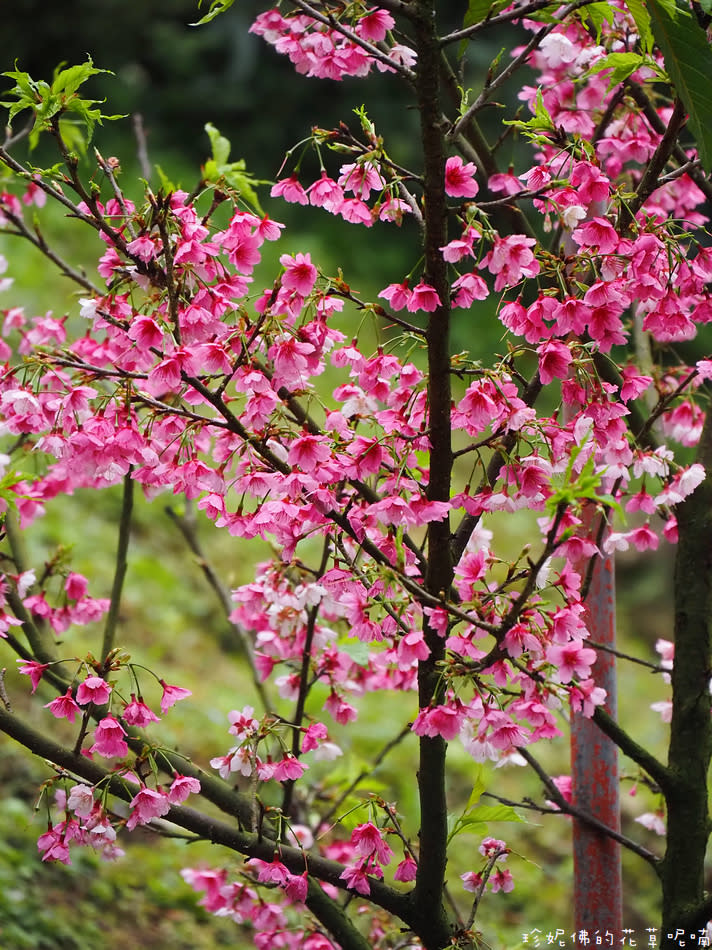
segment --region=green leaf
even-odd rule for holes
[[[675,88],[689,115],[689,126],[695,138],[701,163],[707,172],[712,171],[712,50],[705,34],[690,10],[677,4],[674,0],[647,0],[653,34],[663,54],[666,69]]]
[[[207,14],[206,14],[198,21],[189,25],[194,26],[198,26],[206,24],[210,22],[219,15],[227,11],[232,5],[235,0],[212,0]],[[199,9],[202,5],[202,1],[198,3]]]
[[[647,62],[646,58],[636,53],[610,53],[602,59],[597,62],[590,71],[593,75],[607,69],[611,69],[610,86],[616,85],[624,81],[638,69]]]
[[[168,178],[164,171],[160,165],[155,166],[158,175],[161,187],[164,193],[170,194],[179,189],[179,185]]]
[[[556,128],[552,119],[543,101],[541,88],[539,87],[536,94],[535,113],[533,117],[527,121],[517,120],[503,120],[503,124],[514,126],[522,131],[531,139],[536,141],[541,133],[555,132]]]
[[[52,92],[57,95],[69,96],[74,95],[82,84],[88,80],[91,76],[103,73],[112,73],[108,70],[93,67],[93,60],[89,56],[87,62],[64,69],[57,67],[51,87]]]
[[[496,821],[516,822],[521,823],[525,821],[515,810],[511,805],[498,804],[496,805],[479,805],[470,813],[461,820],[461,825],[469,827],[476,824],[486,823]]]
[[[51,85],[43,81],[36,82],[27,73],[17,69],[2,74],[16,81],[16,86],[7,93],[15,100],[0,103],[9,109],[8,121],[10,125],[17,114],[27,109],[35,114],[35,122],[29,137],[30,149],[35,147],[42,132],[51,128],[55,117],[74,112],[87,128],[83,148],[92,137],[95,124],[105,119],[116,119],[122,116],[104,116],[97,107],[99,100],[81,99],[76,92],[83,83],[96,74],[110,71],[95,68],[90,56],[85,63],[64,69],[62,64],[57,68]]]
[[[494,0],[470,0],[463,22],[463,29],[480,22],[486,18],[494,4]]]
[[[204,128],[210,139],[213,155],[205,164],[202,170],[205,181],[218,184],[222,181],[239,192],[240,196],[256,209],[260,215],[264,215],[254,186],[268,183],[261,180],[254,179],[246,170],[245,163],[242,159],[232,163],[228,161],[232,144],[226,137],[222,136],[217,128],[211,123],[207,123]]]
[[[344,642],[340,642],[339,647],[340,651],[348,655],[355,664],[363,667],[367,667],[369,662],[369,649],[367,644],[357,639],[352,639]]]
[[[213,158],[218,165],[225,165],[228,161],[230,153],[231,145],[230,141],[219,133],[216,127],[211,123],[207,123],[204,127],[209,137],[211,143]]]
[[[463,816],[476,806],[479,801],[482,794],[485,790],[486,786],[482,779],[483,771],[484,771],[482,765],[478,765],[475,775],[475,780],[473,784],[473,788],[463,813]]]
[[[650,16],[643,0],[626,0],[626,4],[630,13],[634,20],[640,38],[642,50],[648,54],[652,51],[653,43],[653,37]]]
[[[581,9],[580,14],[582,21],[591,25],[596,33],[596,41],[600,42],[602,26],[606,22],[612,25],[614,20],[615,12],[614,8],[607,2],[595,2]]]

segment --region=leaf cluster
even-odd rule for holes
[[[88,57],[85,63],[64,68],[64,63],[56,68],[51,84],[43,80],[36,81],[28,73],[17,68],[2,74],[15,81],[16,85],[6,93],[9,98],[0,103],[9,110],[8,121],[9,127],[17,115],[27,110],[32,113],[32,125],[28,135],[31,149],[36,147],[41,133],[56,129],[61,117],[71,116],[74,120],[73,125],[82,127],[82,134],[69,136],[70,140],[84,150],[92,138],[96,124],[102,124],[103,119],[112,120],[124,117],[119,115],[103,115],[99,107],[101,101],[82,98],[78,92],[81,86],[94,75],[111,71],[94,67],[92,59]]]

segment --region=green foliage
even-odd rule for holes
[[[449,824],[448,845],[458,834],[467,833],[482,836],[488,834],[488,822],[514,822],[521,823],[525,821],[515,810],[512,806],[503,804],[487,805],[480,804],[480,800],[487,787],[484,780],[484,769],[482,765],[478,765],[475,770],[475,777],[473,787],[467,803],[459,817],[449,816]]]
[[[234,0],[211,0],[210,6],[207,14],[206,14],[198,21],[190,25],[193,26],[200,26],[208,23],[214,19],[214,18],[230,9],[234,2]],[[198,6],[202,8],[202,2],[199,2]]]
[[[531,140],[535,142],[539,140],[543,133],[552,133],[556,131],[554,122],[544,103],[541,88],[537,88],[534,117],[526,121],[520,120],[503,120],[503,125],[511,125],[518,129]],[[550,138],[546,136],[546,142]]]
[[[596,2],[582,8],[580,12],[581,17],[584,23],[589,24],[594,30],[596,34],[597,42],[600,41],[601,31],[604,21],[612,25],[616,11],[608,2]]]
[[[642,66],[650,64],[649,59],[636,53],[610,53],[598,62],[591,68],[590,72],[595,74],[609,69],[611,70],[609,87],[623,82]]]
[[[626,0],[626,4],[635,22],[643,51],[648,53],[652,51],[654,39],[651,27],[650,15],[643,1],[644,0]]]
[[[490,15],[494,12],[493,8],[503,5],[496,3],[496,0],[469,0],[468,8],[463,21],[463,30],[480,22]]]
[[[546,507],[553,515],[559,509],[577,505],[580,499],[587,499],[594,502],[604,504],[615,510],[623,521],[625,516],[622,508],[612,495],[603,493],[599,490],[603,480],[604,471],[596,470],[593,455],[590,455],[578,472],[574,472],[576,461],[586,445],[586,441],[572,450],[570,460],[564,477],[563,484],[555,488],[551,495],[546,501]]]
[[[64,68],[60,65],[56,70],[51,85],[44,80],[36,81],[26,72],[16,69],[1,74],[16,81],[15,87],[8,91],[9,100],[0,103],[9,110],[8,123],[11,127],[14,117],[28,109],[34,114],[34,123],[29,135],[30,148],[34,149],[38,143],[40,134],[56,127],[60,117],[70,115],[78,119],[85,132],[81,140],[84,146],[91,140],[95,125],[105,119],[112,120],[122,117],[104,115],[97,106],[98,100],[80,98],[78,89],[91,77],[108,71],[94,67],[90,56],[84,64]]]
[[[671,0],[649,0],[648,7],[653,34],[664,56],[665,66],[677,93],[688,111],[690,127],[695,137],[701,163],[707,172],[712,171],[712,50],[705,34],[690,10]]]
[[[207,123],[204,128],[210,139],[212,150],[212,158],[205,163],[202,170],[205,181],[219,185],[224,183],[232,188],[262,216],[265,214],[261,207],[254,186],[266,184],[270,182],[254,179],[246,170],[246,164],[243,159],[233,162],[228,162],[232,144],[226,137],[222,136],[216,127],[211,123]]]

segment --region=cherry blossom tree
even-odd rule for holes
[[[259,14],[251,29],[314,81],[362,77],[365,100],[374,71],[406,86],[421,123],[417,157],[410,168],[363,108],[336,129],[312,128],[296,160],[291,153],[270,194],[373,230],[373,240],[397,242],[405,229],[419,236],[421,256],[370,302],[305,252],[284,248],[277,277],[264,288],[253,281],[266,242],[282,241],[282,225],[260,209],[257,181],[229,157],[229,142],[208,125],[214,153],[194,194],[166,188],[132,202],[99,151],[87,176],[79,154],[105,116],[81,88],[99,71],[91,63],[59,69],[51,82],[35,81],[18,67],[10,72],[0,225],[31,244],[82,291],[75,315],[28,317],[17,300],[3,311],[0,389],[4,525],[0,634],[33,689],[52,688],[41,729],[14,712],[4,689],[0,729],[55,767],[43,788],[51,817],[37,844],[43,860],[67,863],[80,846],[116,857],[122,835],[139,826],[178,827],[217,846],[244,857],[243,873],[192,867],[183,872],[208,910],[252,927],[256,946],[309,948],[471,947],[478,941],[481,908],[517,887],[510,844],[483,831],[469,871],[448,882],[448,860],[462,833],[519,817],[512,802],[483,803],[480,777],[460,815],[449,821],[448,748],[459,742],[477,763],[533,767],[543,784],[539,811],[591,824],[656,868],[662,888],[662,946],[678,946],[676,932],[704,930],[712,910],[704,889],[710,728],[712,433],[705,414],[712,358],[681,364],[676,344],[694,339],[712,317],[707,173],[712,165],[708,3],[470,2],[461,29],[444,33],[437,0],[382,0],[377,4],[294,0]],[[262,538],[277,552],[232,597],[230,618],[241,635],[255,685],[253,704],[225,712],[225,748],[208,762],[193,762],[161,743],[159,720],[190,695],[191,670],[179,686],[138,665],[122,648],[120,614],[135,489],[184,495],[216,529],[238,539]],[[667,763],[640,745],[633,725],[617,721],[595,669],[604,648],[591,637],[586,609],[595,565],[617,550],[654,548],[676,544],[674,642],[658,644],[672,693],[657,706],[671,728]],[[663,858],[584,812],[567,777],[549,776],[537,760],[537,744],[565,734],[569,709],[587,718],[630,759],[661,798],[660,814],[640,817],[667,837]],[[340,755],[336,731],[357,732],[364,696],[402,694],[411,705],[405,721],[391,721],[383,758],[408,734],[417,736],[418,808],[411,815],[359,776],[356,821],[346,822],[348,794],[324,802],[309,785],[309,768]],[[24,558],[21,534],[73,491],[114,486],[123,492],[114,583],[107,600],[91,595],[92,580],[57,564],[40,571]],[[29,212],[56,203],[98,238],[98,277],[87,276],[50,245]],[[452,349],[451,327],[477,319],[497,322],[503,341],[486,365]],[[538,534],[514,557],[504,557],[491,526],[498,513],[537,512]],[[478,85],[468,88],[468,55],[495,28],[513,40]],[[489,144],[479,121],[509,83],[522,105],[501,121],[499,141]],[[104,629],[92,654],[71,657],[72,627],[100,620]],[[23,156],[42,139],[54,142],[59,160],[42,169]],[[522,169],[501,164],[502,142],[519,139]],[[378,328],[383,343],[371,351],[358,332],[365,319]],[[213,0],[203,20],[227,13],[233,0]],[[13,264],[4,260],[1,288],[8,297]]]

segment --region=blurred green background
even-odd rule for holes
[[[0,50],[0,69],[22,68],[37,78],[49,78],[58,61],[81,62],[90,54],[95,64],[116,74],[94,80],[90,94],[107,100],[107,113],[141,114],[151,163],[190,190],[210,149],[203,127],[210,120],[233,142],[232,160],[243,157],[255,177],[275,180],[287,151],[314,126],[332,127],[367,99],[369,113],[386,137],[391,155],[407,166],[417,154],[416,116],[396,78],[377,75],[365,86],[360,82],[327,83],[303,78],[247,29],[262,5],[240,0],[228,14],[201,28],[188,26],[200,17],[193,0],[155,0],[149,5],[116,0],[75,0],[65,4],[25,0],[4,13]],[[0,947],[12,950],[80,950],[92,944],[184,948],[249,947],[252,942],[233,923],[204,914],[177,872],[185,864],[238,865],[236,858],[207,846],[157,839],[145,831],[125,837],[128,859],[102,866],[91,854],[78,854],[72,868],[40,864],[35,843],[45,819],[33,816],[34,789],[49,773],[0,737]],[[169,715],[162,735],[204,765],[229,747],[226,713],[254,699],[230,626],[165,511],[166,498],[138,504],[121,625],[121,640],[137,660],[158,667],[167,680],[192,687],[195,696]],[[490,827],[519,853],[508,860],[517,884],[513,893],[488,896],[477,920],[492,946],[516,947],[524,930],[571,928],[571,870],[569,822],[556,817],[527,825]],[[417,235],[408,227],[377,226],[371,231],[345,224],[322,212],[270,201],[267,187],[259,196],[270,213],[289,227],[276,253],[307,249],[327,274],[342,266],[346,280],[368,300],[389,282],[401,280],[417,258]],[[118,490],[58,499],[27,536],[33,560],[40,566],[62,544],[72,546],[72,568],[88,575],[94,596],[108,596],[113,568],[113,531],[121,509]],[[644,559],[634,553],[619,559],[619,622],[623,648],[653,661],[656,637],[671,637],[671,552],[666,545]],[[24,305],[29,313],[77,314],[76,292],[30,249],[0,236],[0,249],[8,258],[15,286],[3,295],[2,306]],[[621,717],[645,744],[664,756],[666,730],[648,704],[666,695],[660,679],[621,663]],[[349,759],[317,779],[325,782],[358,771],[413,713],[406,704],[392,711],[393,723],[384,727],[381,698],[365,707],[357,736],[339,735]],[[210,558],[229,587],[247,582],[265,549],[201,528]],[[651,871],[638,858],[626,858],[626,925],[640,930],[655,924],[657,892]],[[489,304],[458,316],[455,345],[483,357],[500,347],[501,329]],[[42,226],[67,257],[93,273],[100,246],[49,208],[41,214]],[[95,142],[105,156],[118,155],[127,192],[140,173],[131,117],[99,128]],[[389,797],[411,805],[414,799],[414,740],[404,741],[377,774]],[[630,799],[636,772],[628,765],[629,780],[623,785],[624,830],[654,849],[661,841],[631,820],[656,804],[645,788]],[[542,798],[536,779],[520,768],[492,771],[490,790],[511,799]],[[453,744],[450,792],[454,810],[468,800],[474,763]],[[493,521],[501,551],[516,551],[533,530],[530,515]],[[476,864],[479,839],[463,836],[452,862],[452,891],[463,899],[457,875]],[[25,700],[26,681],[9,672],[7,686],[18,709],[40,726],[47,714]],[[554,775],[569,771],[566,740],[537,751]],[[478,47],[475,68],[482,75],[500,47],[495,36]],[[70,653],[95,646],[97,631],[83,630],[67,639]],[[460,25],[467,3],[451,3],[452,27]],[[311,157],[302,169],[305,183],[318,176],[318,165]],[[193,681],[185,683],[185,666],[192,670]]]

